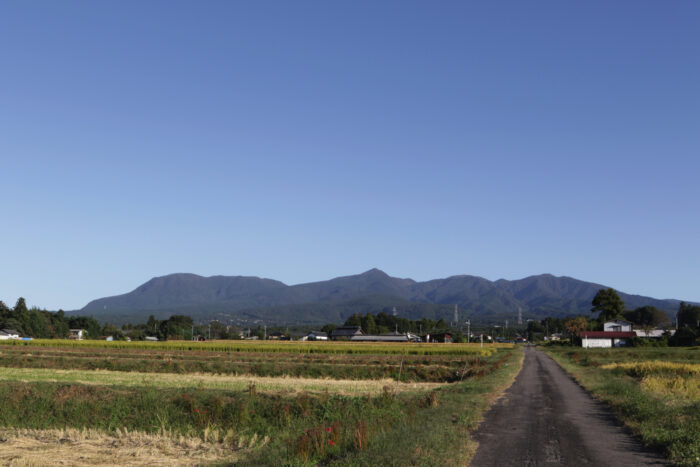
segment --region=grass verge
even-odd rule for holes
[[[601,349],[559,348],[550,347],[543,349],[581,384],[598,398],[610,406],[617,416],[639,436],[644,444],[662,452],[675,464],[685,466],[700,466],[700,401],[693,395],[698,393],[689,388],[698,388],[700,380],[694,372],[687,372],[688,365],[678,366],[688,375],[668,374],[669,369],[676,365],[642,362],[646,358],[659,359],[659,353],[636,353],[630,350],[617,354],[618,363],[612,364],[607,363],[612,359],[610,350]],[[667,374],[664,380],[673,381],[671,385],[662,385],[659,375],[649,377],[647,369],[656,367]],[[700,355],[691,349],[679,349],[680,360],[688,362],[688,355]],[[678,360],[677,356],[671,353],[671,359]]]

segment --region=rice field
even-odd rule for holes
[[[438,383],[404,383],[388,379],[368,380],[354,380],[282,377],[238,376],[193,373],[187,374],[123,372],[104,370],[76,370],[17,368],[0,368],[0,381],[37,382],[45,382],[69,384],[85,384],[103,386],[170,388],[239,391],[248,390],[253,384],[257,391],[289,393],[310,392],[327,392],[346,395],[380,395],[386,386],[396,393],[430,391],[442,385]]]
[[[424,446],[415,464],[431,464],[436,460],[468,456],[464,433],[457,438],[449,420],[458,411],[463,413],[461,431],[472,427],[496,390],[516,374],[523,353],[512,345],[480,346],[476,344],[401,344],[253,342],[126,342],[33,340],[0,343],[0,407],[0,435],[3,440],[0,463],[8,465],[34,465],[50,459],[51,465],[94,465],[105,459],[120,465],[271,465],[314,465],[319,463],[354,464],[358,455],[383,455],[405,441]]]
[[[16,346],[47,347],[57,348],[62,347],[83,348],[134,349],[200,351],[229,352],[311,353],[334,354],[380,354],[389,355],[396,354],[419,355],[461,355],[472,353],[488,356],[497,349],[513,348],[515,344],[496,344],[462,343],[449,345],[432,343],[381,343],[326,341],[248,341],[244,340],[222,341],[183,341],[179,340],[154,342],[138,341],[120,341],[51,339],[35,339],[30,341],[14,340],[0,340],[0,345]]]

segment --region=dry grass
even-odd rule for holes
[[[217,433],[205,435],[204,439],[174,435],[169,433],[151,434],[122,431],[110,434],[95,430],[77,430],[71,428],[59,430],[0,429],[0,464],[10,466],[81,466],[104,465],[137,466],[145,465],[154,466],[180,466],[206,464],[214,462],[234,462],[251,450],[263,446],[267,443],[267,439],[235,437],[230,432],[222,436]]]
[[[13,368],[0,367],[0,380],[28,382],[55,382],[77,384],[136,387],[187,388],[235,390],[246,390],[252,382],[258,391],[291,393],[300,392],[321,392],[326,391],[337,394],[352,395],[380,394],[385,386],[390,386],[400,392],[419,392],[432,390],[442,383],[398,383],[392,379],[370,380],[347,380],[282,377],[266,377],[247,375],[221,375],[194,373],[182,374],[125,372],[102,370],[76,370]]]
[[[610,370],[621,369],[632,376],[642,377],[652,375],[665,374],[679,376],[696,377],[700,376],[700,364],[696,363],[682,363],[654,360],[656,361],[631,362],[615,363],[604,365],[601,368]]]

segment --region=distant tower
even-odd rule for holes
[[[458,325],[459,321],[458,305],[456,303],[454,311],[454,324],[455,326]]]
[[[396,307],[394,305],[392,312],[392,314],[395,318],[398,314]]]
[[[523,324],[522,317],[522,310],[519,306],[518,319],[518,325],[522,325]]]

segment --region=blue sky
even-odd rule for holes
[[[20,295],[39,307],[76,309],[95,298],[127,292],[154,276],[177,272],[271,277],[292,284],[357,273],[376,266],[395,276],[424,280],[458,274],[513,279],[546,272],[602,283],[630,293],[700,302],[700,2],[636,1],[538,2],[339,2],[11,1],[0,4],[0,298],[11,306]]]

